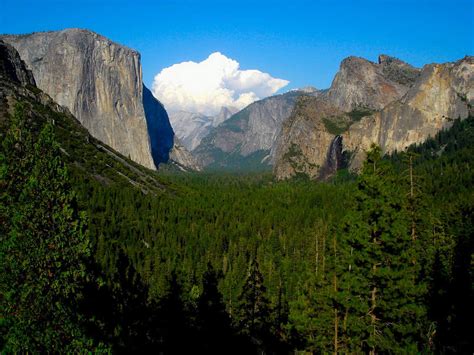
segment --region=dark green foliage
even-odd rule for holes
[[[27,101],[24,105],[28,119],[21,120],[21,111],[1,123],[9,129],[2,130],[0,210],[1,259],[6,271],[1,274],[2,348],[13,351],[93,350],[95,344],[106,344],[113,352],[216,353],[289,353],[297,349],[316,353],[377,351],[382,352],[472,352],[469,321],[472,317],[473,190],[473,119],[452,122],[454,127],[406,153],[382,159],[376,150],[369,154],[363,173],[358,179],[344,170],[330,183],[317,183],[306,180],[275,182],[270,175],[178,174],[149,172],[90,138],[70,116]],[[89,248],[84,228],[85,220],[78,210],[88,213]],[[78,207],[70,183],[77,193]]]
[[[89,244],[84,232],[84,216],[78,214],[73,193],[68,182],[68,173],[61,159],[59,148],[55,141],[52,125],[46,124],[35,138],[27,126],[27,117],[24,106],[17,105],[10,126],[4,138],[0,152],[1,220],[1,234],[0,253],[3,270],[0,277],[1,299],[1,329],[2,347],[9,352],[37,352],[81,349],[91,345],[84,336],[79,325],[80,318],[76,311],[85,279],[85,259],[89,254]]]
[[[361,107],[353,109],[351,112],[348,113],[348,114],[352,121],[352,122],[356,122],[361,120],[363,117],[368,116],[374,113],[374,111],[370,109]]]
[[[258,341],[262,339],[269,326],[268,322],[270,314],[269,300],[266,297],[266,289],[263,283],[263,275],[261,274],[257,260],[254,258],[249,268],[248,274],[242,289],[241,293],[238,298],[239,326],[241,333],[252,337]]]
[[[328,133],[336,135],[339,135],[346,131],[353,123],[359,121],[364,117],[372,114],[374,111],[369,109],[363,108],[357,108],[346,114],[340,116],[336,116],[326,117],[322,119],[325,127]]]
[[[271,170],[271,166],[263,161],[270,153],[268,150],[259,150],[247,156],[242,156],[237,149],[231,153],[226,153],[218,148],[214,148],[212,152],[215,161],[206,167],[206,171],[211,172],[220,172],[224,171],[229,172],[243,173],[248,172],[262,172]]]
[[[322,119],[325,127],[328,133],[335,135],[339,135],[346,131],[351,123],[345,118],[347,117],[333,117],[327,118],[327,117]]]
[[[215,271],[210,263],[207,269],[203,276],[202,292],[197,303],[197,321],[199,333],[199,340],[201,351],[208,354],[212,353],[219,354],[233,342],[234,331],[231,325],[231,319],[227,311],[221,294],[218,289],[218,281],[223,277],[219,273]]]
[[[343,230],[346,251],[344,259],[349,271],[341,275],[341,288],[349,295],[344,305],[348,310],[347,330],[348,348],[351,352],[360,352],[415,351],[424,331],[423,322],[425,311],[423,303],[424,285],[419,283],[418,277],[420,269],[416,256],[417,246],[410,233],[410,220],[404,192],[389,164],[381,159],[380,148],[374,147],[369,153],[359,180],[355,208],[348,214],[346,224]]]

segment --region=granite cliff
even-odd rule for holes
[[[361,58],[351,57],[344,60],[329,90],[314,98],[302,98],[298,101],[294,112],[285,122],[276,143],[277,151],[274,172],[278,179],[284,179],[301,174],[314,178],[324,179],[335,173],[334,167],[341,167],[344,157],[351,156],[349,163],[351,169],[357,170],[365,157],[364,152],[374,143],[380,145],[384,152],[402,150],[413,143],[420,143],[440,130],[449,127],[454,118],[466,118],[472,110],[473,100],[473,57],[467,57],[455,63],[435,64],[427,65],[421,70],[392,57],[381,55],[377,64]]]
[[[416,82],[401,99],[388,105],[384,109],[369,116],[354,124],[343,134],[344,149],[352,152],[353,156],[351,166],[354,170],[359,168],[365,156],[364,152],[374,143],[380,146],[384,152],[400,151],[414,143],[421,143],[430,136],[434,136],[441,129],[449,128],[452,124],[453,119],[459,118],[463,119],[474,114],[474,57],[466,57],[453,63],[425,65],[421,74]]]
[[[35,33],[26,35],[5,35],[0,38],[14,46],[33,74],[38,87],[52,97],[56,102],[68,108],[94,137],[109,145],[120,153],[145,166],[154,169],[159,163],[167,161],[174,142],[173,132],[166,111],[143,84],[139,53],[133,50],[113,42],[104,37],[90,31],[78,29],[68,29],[63,31]]]
[[[55,140],[59,146],[62,154],[61,159],[67,166],[70,174],[81,179],[94,180],[99,183],[106,185],[116,184],[118,186],[134,185],[145,193],[162,194],[165,188],[160,179],[157,172],[147,169],[139,164],[134,162],[92,136],[70,112],[67,108],[57,103],[49,96],[36,87],[31,71],[27,70],[26,65],[21,59],[15,48],[0,40],[0,143],[4,137],[12,122],[12,118],[18,107],[20,107],[22,126],[28,129],[35,140],[46,122],[51,123],[54,130]]]
[[[343,60],[329,90],[326,95],[327,100],[335,106],[340,109],[347,112],[360,107],[368,108],[377,110],[381,109],[391,102],[401,98],[415,81],[419,74],[419,70],[397,59],[382,54],[379,58],[378,63],[374,63],[365,59],[357,57],[349,57]]]

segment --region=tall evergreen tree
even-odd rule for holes
[[[258,262],[255,256],[250,265],[247,277],[239,297],[238,316],[238,324],[241,334],[249,336],[256,345],[260,346],[264,339],[268,337],[268,332],[270,325],[270,309],[269,302],[266,296],[266,288],[263,283],[263,276],[260,271]]]
[[[55,141],[52,124],[46,124],[35,139],[27,122],[24,106],[17,106],[8,131],[2,143],[0,158],[0,169],[2,233],[0,247],[0,256],[3,269],[0,274],[2,333],[4,351],[33,352],[75,350],[88,346],[79,324],[76,308],[85,276],[84,259],[89,256],[89,244],[85,234],[84,217],[78,213],[74,195],[68,183],[68,173],[62,161],[59,146]]]
[[[416,262],[416,249],[413,242],[411,216],[407,211],[406,199],[395,174],[387,163],[381,159],[381,149],[374,146],[369,152],[358,182],[355,209],[349,213],[343,232],[346,244],[345,253],[349,272],[345,272],[341,278],[341,291],[350,294],[345,305],[348,311],[347,330],[346,338],[350,342],[347,346],[349,351],[365,351],[373,353],[382,351],[415,351],[422,335],[424,310],[423,302],[424,287],[418,283],[419,266]]]
[[[206,353],[217,353],[227,352],[226,348],[231,344],[233,333],[229,316],[226,311],[222,296],[218,289],[218,283],[220,276],[214,269],[209,262],[208,267],[203,277],[203,289],[198,301],[198,316],[199,338],[202,345],[201,350]]]

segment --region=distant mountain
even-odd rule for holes
[[[133,50],[113,42],[102,36],[87,30],[75,29],[67,29],[62,31],[34,33],[26,35],[5,35],[0,38],[17,49],[21,57],[32,71],[38,87],[48,94],[56,101],[69,109],[92,135],[133,160],[149,168],[155,169],[160,163],[167,162],[174,142],[174,135],[165,109],[143,84],[139,53]]]
[[[215,127],[222,123],[239,110],[232,108],[222,107],[218,115],[214,116],[207,116],[202,114],[183,111],[170,112],[169,115],[171,124],[176,135],[181,140],[182,144],[187,150],[192,151],[199,145],[203,138],[207,136],[212,130]]]
[[[269,169],[274,159],[274,145],[281,129],[282,123],[290,116],[297,98],[302,95],[318,95],[320,92],[313,88],[307,88],[303,90],[294,90],[287,93],[266,98],[251,104],[242,110],[236,113],[212,130],[192,152],[201,164],[209,169],[226,170],[256,170]]]

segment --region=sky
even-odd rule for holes
[[[172,100],[192,101],[195,106],[206,105],[230,95],[229,102],[238,106],[254,97],[306,86],[313,86],[320,89],[329,87],[342,59],[351,55],[360,56],[375,61],[380,53],[396,56],[418,67],[427,63],[453,61],[468,55],[474,55],[474,0],[343,0],[339,1],[273,0],[198,1],[184,0],[126,1],[92,0],[68,1],[52,0],[48,1],[0,0],[0,33],[25,33],[74,27],[85,28],[99,33],[119,43],[138,50],[142,56],[144,82],[157,93]],[[211,72],[209,76],[226,84],[195,87],[197,80],[182,82],[183,74],[195,68],[197,78],[207,77],[208,60],[215,60],[219,55],[219,73]],[[210,95],[197,99],[193,93],[197,90],[210,90]],[[236,85],[236,80],[242,80],[241,86]],[[180,93],[175,90],[185,87]]]

